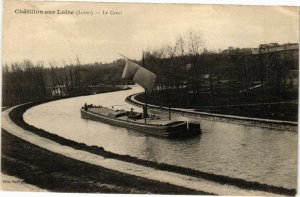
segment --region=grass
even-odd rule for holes
[[[1,170],[3,173],[15,176],[25,180],[25,182],[53,192],[104,193],[138,193],[143,194],[147,193],[162,194],[207,194],[207,193],[195,191],[193,190],[143,178],[122,173],[100,167],[66,157],[49,151],[24,141],[10,134],[2,129],[1,135],[2,139],[1,153]]]
[[[228,99],[226,87],[217,94],[213,96],[214,105],[211,104],[211,94],[208,92],[202,92],[197,95],[189,94],[190,102],[188,105],[187,100],[186,89],[175,90],[177,91],[175,93],[170,90],[159,91],[149,95],[148,96],[147,102],[154,105],[163,106],[174,108],[191,108],[196,109],[196,111],[206,112],[220,114],[232,115],[256,118],[280,120],[291,121],[298,121],[298,99],[297,95],[293,92],[286,95],[281,95],[280,102],[277,102],[277,97],[273,95],[265,96],[265,100],[262,104],[259,90],[254,91],[246,95],[242,93],[236,94],[236,97],[231,96],[230,104],[228,104]],[[135,97],[139,102],[144,102],[144,94],[140,94]]]

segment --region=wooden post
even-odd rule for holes
[[[145,100],[144,98],[145,102],[144,117],[144,121],[146,124],[146,119],[148,115],[147,108],[147,92],[145,88],[145,91],[144,96]],[[143,50],[142,55],[142,63],[143,67],[145,67],[144,52]]]
[[[147,108],[147,91],[145,90],[144,96],[145,104],[145,108],[143,112],[144,114],[144,121],[146,124],[147,113],[148,115]]]

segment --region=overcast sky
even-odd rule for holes
[[[55,3],[27,2],[19,2],[7,1],[4,5],[3,46],[3,63],[9,63],[28,59],[35,62],[40,61],[48,62],[55,61],[59,64],[63,61],[73,61],[77,55],[82,63],[103,62],[109,62],[120,57],[117,51],[131,58],[140,59],[143,49],[160,47],[164,45],[174,43],[177,37],[191,28],[201,32],[208,50],[226,49],[230,46],[237,47],[256,47],[261,43],[269,43],[273,42],[284,43],[298,43],[299,37],[299,11],[297,7],[255,6],[222,6],[146,4],[122,4],[84,3],[73,3],[59,2]],[[18,14],[14,12],[18,9],[44,10],[67,10],[76,12],[77,10],[86,11],[93,11],[93,16],[88,15],[26,14]],[[122,15],[102,15],[103,11],[122,11]]]

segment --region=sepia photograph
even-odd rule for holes
[[[299,6],[275,5],[240,5],[187,3],[44,1],[3,0],[2,16],[2,55],[1,165],[1,176],[0,191],[6,192],[113,194],[143,194],[247,196],[293,196],[297,195],[298,151],[299,24]]]

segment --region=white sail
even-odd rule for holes
[[[123,72],[122,77],[123,78],[131,80],[133,80],[135,74],[140,67],[140,66],[132,61],[131,61],[127,59],[125,67]]]
[[[123,72],[122,77],[123,78],[124,78],[132,80],[136,83],[143,87],[147,92],[151,92],[154,86],[156,79],[156,75],[152,72],[128,59],[127,60],[126,65]]]

